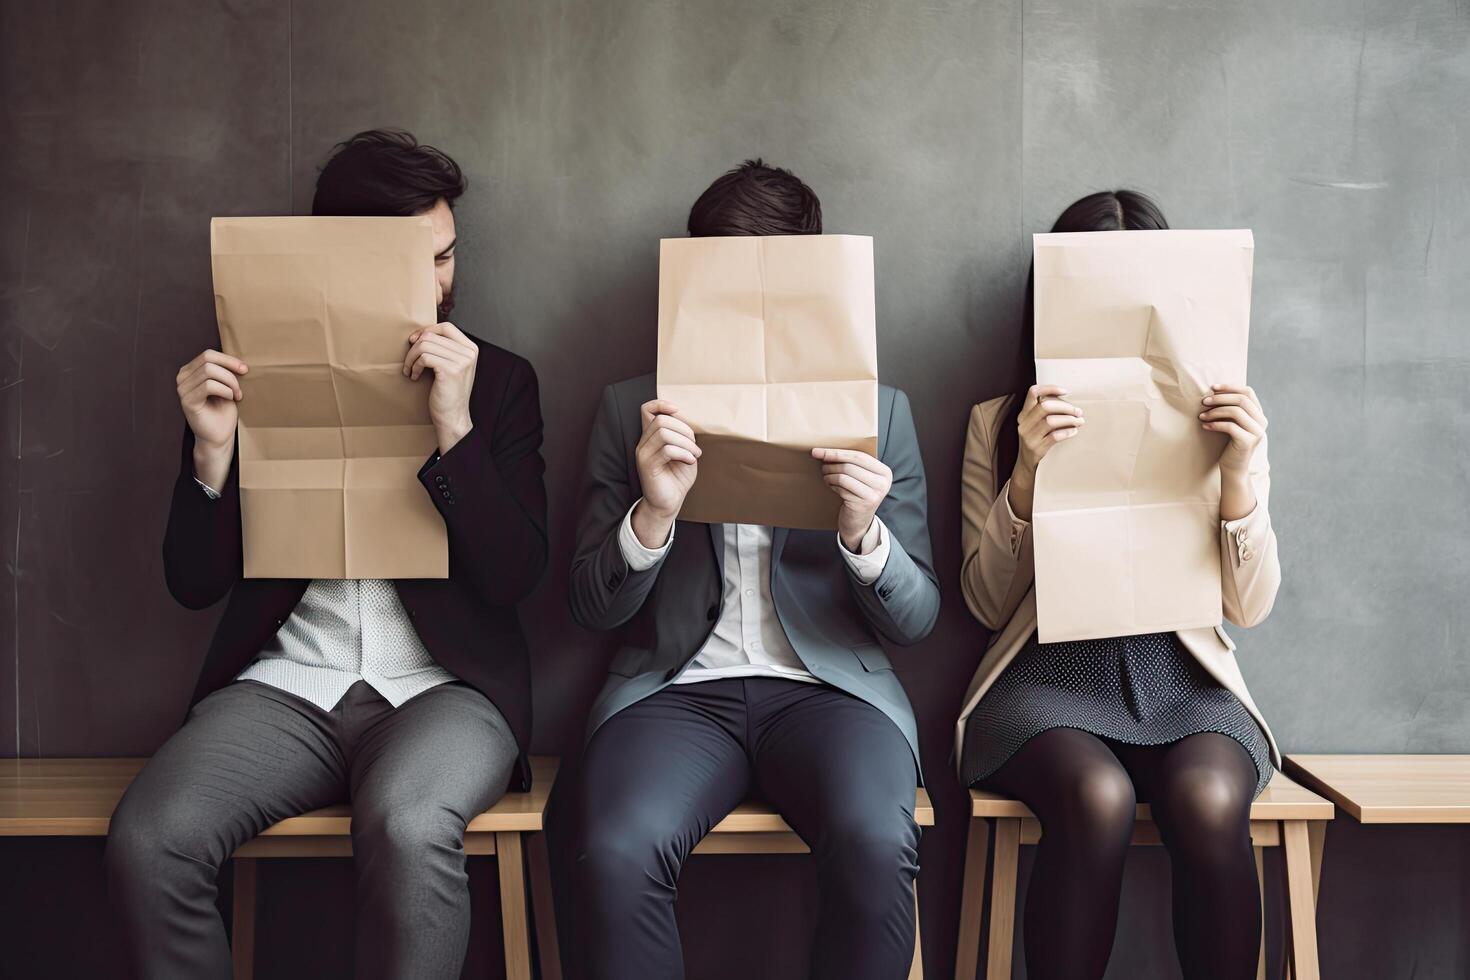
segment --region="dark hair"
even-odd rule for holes
[[[343,216],[413,216],[433,208],[439,199],[443,199],[451,206],[466,191],[466,180],[457,162],[435,147],[419,144],[410,133],[393,129],[375,129],[362,132],[337,145],[319,173],[312,205],[312,214]]]
[[[820,202],[812,190],[789,170],[773,167],[756,158],[745,162],[716,179],[700,196],[691,209],[688,220],[688,233],[694,237],[789,235],[822,234],[822,216]]]
[[[1145,194],[1129,190],[1095,192],[1074,202],[1061,213],[1050,230],[1055,233],[1127,230],[1167,230],[1168,225],[1159,206]],[[997,472],[1008,475],[1016,463],[1019,447],[1017,421],[1028,390],[1036,381],[1034,355],[1034,267],[1028,271],[1020,342],[1018,346],[1016,373],[1016,392],[1000,430],[996,448]]]

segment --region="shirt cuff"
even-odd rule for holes
[[[218,491],[201,481],[196,476],[194,479],[196,483],[204,492],[210,500],[216,500],[220,499],[221,495]]]
[[[855,554],[847,549],[838,534],[839,550],[854,575],[862,585],[870,585],[878,579],[886,564],[890,550],[889,534],[880,519],[875,516],[859,545],[861,553]]]
[[[1021,519],[1015,515],[1009,499],[1009,479],[1005,486],[1003,497],[1008,517],[1013,526],[1022,529],[1029,526],[1029,522]]]
[[[650,549],[643,545],[631,527],[631,517],[633,510],[637,506],[637,502],[630,508],[620,526],[618,538],[622,556],[632,571],[639,572],[648,570],[658,563],[667,553],[671,546],[675,529],[671,526],[668,538],[659,549]]]

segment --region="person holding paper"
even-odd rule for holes
[[[892,387],[879,388],[878,454],[811,446],[811,461],[834,493],[837,532],[680,521],[680,508],[699,477],[701,446],[679,406],[657,398],[652,374],[607,387],[589,441],[584,499],[570,579],[570,606],[578,623],[595,630],[627,629],[590,719],[581,765],[559,777],[549,817],[549,838],[575,865],[558,895],[575,894],[574,912],[562,920],[572,954],[583,953],[588,974],[597,978],[679,977],[684,972],[673,902],[681,865],[702,836],[748,795],[757,793],[776,807],[814,853],[822,896],[809,975],[850,980],[906,977],[913,954],[918,832],[913,816],[919,757],[912,707],[877,640],[911,645],[927,636],[935,622],[940,602],[927,528],[925,478],[908,399]],[[687,230],[694,237],[820,234],[822,213],[816,195],[791,173],[751,161],[716,180],[692,207]]]
[[[967,694],[957,731],[960,779],[1022,799],[1045,827],[1028,893],[1024,934],[1028,977],[1079,980],[1103,977],[1115,931],[1124,861],[1138,800],[1149,803],[1172,862],[1174,926],[1178,956],[1186,978],[1247,978],[1255,975],[1260,933],[1260,902],[1249,825],[1250,806],[1281,757],[1244,684],[1226,634],[1216,627],[1052,644],[1038,644],[1031,520],[1038,465],[1061,442],[1089,439],[1086,415],[1060,386],[1036,384],[1030,336],[1021,339],[1021,391],[975,406],[970,419],[962,483],[963,593],[974,616],[995,633]],[[1200,439],[1217,432],[1227,437],[1219,462],[1219,553],[1224,617],[1245,628],[1261,622],[1272,608],[1280,580],[1276,541],[1267,508],[1269,486],[1264,412],[1250,387],[1217,383],[1197,408]],[[1052,231],[1075,232],[1168,228],[1158,206],[1141,194],[1121,191],[1087,196],[1064,210]],[[1028,283],[1026,326],[1032,325],[1032,296]]]
[[[233,969],[225,929],[215,906],[216,871],[235,849],[281,819],[350,799],[357,886],[355,965],[357,977],[458,978],[471,925],[463,840],[466,822],[496,802],[509,784],[526,785],[530,702],[528,652],[514,608],[542,576],[547,556],[541,417],[535,373],[527,361],[443,323],[403,338],[403,382],[430,385],[429,406],[438,446],[419,471],[419,482],[443,519],[449,540],[449,578],[390,581],[243,579],[237,421],[247,363],[209,349],[179,370],[176,387],[187,425],[164,545],[166,584],[182,605],[199,610],[229,595],[183,728],[159,749],[128,790],[113,816],[106,855],[109,886],[134,972],[148,978],[229,978]],[[452,205],[465,189],[461,170],[448,156],[397,131],[369,131],[341,144],[319,175],[312,213],[320,215],[430,215],[441,320],[453,305],[455,236]]]

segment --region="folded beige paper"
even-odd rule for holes
[[[1245,384],[1254,238],[1249,230],[1203,231],[1170,230],[1035,234],[1035,353],[1038,383],[1063,385],[1087,421],[1075,438],[1059,443],[1042,459],[1032,508],[1039,641],[1056,642],[1220,625],[1222,619],[1218,460],[1228,438],[1200,428],[1201,400],[1215,383]]]
[[[820,465],[809,453],[816,446],[877,452],[877,371],[872,239],[855,235],[675,238],[662,241],[660,255],[657,396],[674,404],[694,430],[701,450],[697,479],[680,512],[680,519],[710,523],[743,523],[807,529],[834,529],[840,501],[822,480]]]
[[[238,429],[244,572],[246,578],[445,578],[448,572],[447,530],[416,474],[437,444],[427,407],[431,375],[413,382],[401,374],[409,333],[436,321],[431,225],[427,217],[264,217],[212,219],[211,228],[213,279],[222,349],[246,362]]]

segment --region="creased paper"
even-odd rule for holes
[[[747,523],[793,528],[835,529],[840,500],[823,482],[820,465],[809,453],[815,447],[854,449],[877,454],[877,372],[872,239],[856,235],[668,239],[660,244],[657,396],[673,403],[695,431],[701,451],[697,479],[680,512],[680,519],[711,523]]]
[[[1062,385],[1087,419],[1077,436],[1051,448],[1038,470],[1032,511],[1039,641],[1043,643],[1216,626],[1222,622],[1218,460],[1228,437],[1200,428],[1201,401],[1214,383],[1245,384],[1253,251],[1250,230],[1055,233],[1035,235],[1035,354],[1038,383]]]
[[[265,217],[214,219],[210,225],[216,309],[223,351],[245,360],[238,437],[245,578],[444,578],[449,573],[446,527],[416,475],[437,444],[427,407],[431,372],[414,382],[401,374],[409,334],[436,321],[431,225],[427,217]]]

